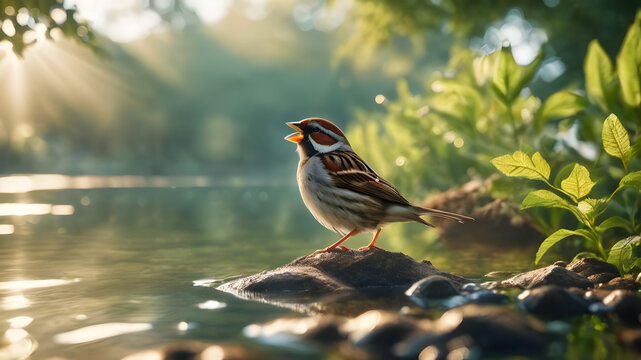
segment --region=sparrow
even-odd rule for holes
[[[337,248],[343,251],[352,250],[340,244],[351,237],[364,232],[373,232],[374,236],[369,245],[358,250],[365,250],[374,248],[379,249],[375,244],[383,226],[396,222],[417,222],[429,227],[435,227],[420,217],[424,215],[440,217],[462,223],[473,218],[449,212],[414,205],[404,198],[395,187],[381,177],[362,159],[354,152],[342,131],[330,121],[320,118],[309,118],[296,122],[285,123],[296,131],[284,138],[296,144],[299,157],[299,162],[297,170],[297,181],[301,196],[307,208],[321,225],[344,236],[339,240],[325,249],[315,251],[313,255],[332,251]]]

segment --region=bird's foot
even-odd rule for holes
[[[352,249],[348,247],[341,245],[337,247],[341,252],[345,252],[353,250]]]
[[[376,249],[381,250],[383,249],[375,245],[367,245],[369,246],[362,247],[357,250],[361,251],[373,249]]]
[[[352,249],[345,246],[340,245],[338,246],[331,246],[324,249],[320,249],[315,251],[312,255],[313,256],[318,254],[331,252],[337,250],[335,251],[346,252],[352,250]]]

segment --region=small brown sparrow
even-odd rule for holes
[[[338,248],[344,251],[351,250],[340,243],[361,232],[376,232],[369,245],[358,250],[378,248],[375,243],[384,225],[395,222],[417,222],[430,227],[435,227],[421,218],[422,214],[446,218],[461,223],[465,220],[474,220],[469,217],[449,212],[416,206],[410,203],[389,183],[374,172],[352,149],[347,139],[341,130],[331,122],[320,118],[309,118],[298,122],[290,122],[286,124],[298,132],[288,135],[285,139],[297,144],[300,159],[297,172],[297,181],[301,195],[306,206],[312,214],[324,227],[341,234],[343,238],[325,249],[317,250],[314,254],[328,252]]]

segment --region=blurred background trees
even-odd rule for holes
[[[106,2],[84,1],[29,1],[1,0],[0,69],[4,87],[0,105],[0,165],[3,172],[122,173],[153,174],[216,174],[222,176],[257,176],[263,179],[283,179],[290,169],[291,149],[281,141],[284,121],[321,115],[349,128],[356,147],[405,191],[419,193],[436,188],[443,190],[477,175],[486,176],[493,171],[488,162],[493,154],[527,144],[554,147],[556,131],[539,127],[531,119],[549,95],[561,89],[580,90],[584,87],[583,60],[590,40],[597,38],[608,56],[614,58],[636,10],[635,2],[592,1],[588,7],[579,1],[550,0],[525,2],[509,1],[319,0],[285,1],[249,0],[222,1],[170,0]],[[509,43],[513,66],[528,69],[509,110],[494,97],[479,59]],[[575,117],[553,119],[569,130]],[[548,135],[528,138],[534,130]],[[377,147],[369,140],[376,135]],[[377,148],[392,149],[385,154]],[[571,101],[582,101],[567,94]]]

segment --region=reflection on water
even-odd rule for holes
[[[15,310],[26,308],[31,305],[31,301],[27,298],[22,295],[10,295],[12,296],[7,296],[2,299],[2,304],[0,307],[1,309],[6,311]]]
[[[33,203],[0,203],[0,216],[15,216],[38,215],[45,215],[49,214],[56,215],[72,215],[74,212],[74,207],[70,205],[35,204]]]
[[[30,280],[14,281],[0,282],[0,290],[20,290],[47,287],[57,286],[64,285],[80,281],[77,278],[72,280],[53,279],[39,280]]]
[[[322,228],[305,209],[295,186],[238,186],[243,182],[231,182],[226,187],[201,178],[186,178],[92,177],[71,177],[56,175],[0,177],[0,204],[28,205],[32,208],[5,207],[0,222],[11,229],[0,240],[0,325],[0,334],[13,329],[8,335],[14,342],[5,341],[0,344],[0,359],[13,358],[5,354],[30,354],[34,360],[51,358],[84,359],[89,353],[95,360],[124,358],[128,354],[182,340],[250,343],[242,331],[250,324],[267,322],[293,312],[268,304],[246,301],[215,290],[212,286],[231,278],[277,267],[335,241],[336,235]],[[381,243],[387,250],[402,251],[418,259],[428,258],[438,267],[478,278],[492,270],[520,270],[531,256],[500,253],[480,256],[475,250],[452,251],[423,237],[427,233],[421,226],[390,227],[381,237]],[[52,216],[55,206],[66,205],[68,216]],[[366,245],[369,236],[353,239],[352,246]]]
[[[142,323],[108,323],[104,324],[101,324],[89,326],[71,331],[58,334],[54,337],[54,341],[60,344],[77,344],[99,340],[120,335],[137,332],[148,330],[152,328],[152,324]]]
[[[174,187],[202,187],[211,185],[211,181],[208,177],[198,176],[178,176],[174,177],[156,176],[147,177],[139,176],[71,176],[56,174],[39,174],[37,175],[15,175],[0,177],[0,193],[24,193],[32,191],[43,190],[84,189],[107,188],[116,188],[155,187],[159,188]]]
[[[15,226],[11,224],[0,224],[0,235],[8,235],[13,234],[15,230]]]

